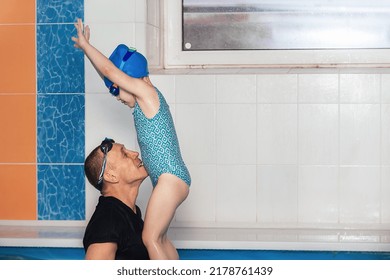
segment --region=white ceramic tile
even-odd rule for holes
[[[168,102],[169,109],[171,113],[174,123],[176,129],[176,104],[172,103],[174,104],[172,104]],[[179,142],[181,138],[179,133],[176,131],[177,133],[177,135],[179,139]]]
[[[217,176],[216,165],[187,165],[190,172],[192,181],[190,188],[190,193],[188,197],[178,209],[176,213],[176,222],[214,222],[216,218],[216,174]]]
[[[299,102],[304,103],[338,103],[339,95],[339,76],[336,74],[309,74],[305,75],[298,75],[298,85],[299,83],[298,92]]]
[[[340,103],[380,103],[380,74],[340,74]]]
[[[217,103],[256,103],[256,75],[216,75],[217,91]]]
[[[175,76],[173,75],[150,75],[150,79],[153,85],[158,88],[165,98],[168,103],[175,103]]]
[[[278,166],[258,166],[257,171],[257,223],[270,223],[276,225],[282,223],[297,223],[297,186],[298,170],[296,166],[285,166],[282,165]]]
[[[109,57],[118,44],[125,44],[130,47],[131,46],[137,48],[139,47],[135,43],[135,23],[94,23],[90,24],[91,32],[91,37],[90,42],[100,51],[105,55]]]
[[[389,165],[390,165],[390,104],[389,104],[382,105],[382,109],[381,114],[382,114],[381,123],[381,133],[382,137],[381,142],[381,150],[382,164]]]
[[[388,164],[387,166],[383,166],[381,170],[381,222],[384,223],[390,223],[390,167]]]
[[[144,1],[139,1],[135,0],[135,21],[138,22],[147,23],[148,19],[149,13],[151,13],[150,19],[153,20],[157,20],[159,19],[155,18],[159,16],[154,14],[157,8],[154,4],[155,3],[149,3],[151,2],[150,0]]]
[[[134,46],[134,24],[90,24],[91,32],[91,43],[101,52],[108,58],[117,45],[123,43],[129,46]],[[85,89],[86,93],[91,93],[102,92],[106,93],[108,92],[103,81],[98,74],[88,59],[85,56]],[[111,40],[107,40],[108,37]]]
[[[338,134],[339,128],[339,118],[338,105],[334,104],[312,105],[301,104],[299,107],[299,131],[298,135],[299,147],[299,160],[300,164],[338,164],[339,140]]]
[[[322,166],[302,166],[299,168],[298,205],[298,220],[302,223],[338,223],[338,209],[339,205],[338,196],[338,167]]]
[[[390,74],[384,74],[382,75],[381,76],[381,80],[382,84],[381,85],[381,91],[382,103],[390,104]]]
[[[216,164],[215,125],[215,105],[209,104],[176,104],[176,125],[177,131],[180,136],[180,142],[182,154],[188,164]]]
[[[257,75],[257,103],[297,103],[297,94],[298,90],[297,75],[295,74],[289,74],[285,75]]]
[[[135,42],[134,47],[136,47],[137,51],[141,53],[146,56],[147,52],[147,48],[148,44],[147,41],[149,41],[147,37],[147,25],[144,23],[135,23],[134,26],[134,32]],[[148,61],[148,65],[149,63],[149,58],[147,56]]]
[[[364,167],[340,167],[340,223],[355,223],[357,224],[362,223],[379,223],[380,221],[381,202],[380,183],[380,167]]]
[[[217,164],[256,164],[256,104],[240,104],[236,105],[232,104],[221,104],[217,106],[217,116],[216,137],[217,143]]]
[[[96,71],[95,69],[87,58],[85,58],[85,91],[87,94],[90,93],[94,94],[97,93],[103,93],[107,95],[111,95],[108,90],[103,80]]]
[[[245,223],[256,222],[256,165],[221,165],[217,167],[217,208],[216,212],[217,222],[234,222]]]
[[[149,199],[153,189],[150,177],[147,177],[143,182],[141,185],[136,202],[136,203],[139,207],[141,209],[141,213],[144,220],[145,216],[145,215]]]
[[[354,105],[342,104],[340,107],[340,159],[342,165],[353,165],[357,164],[362,165],[380,165],[380,105]]]
[[[176,102],[179,103],[215,103],[215,76],[211,75],[176,75]]]
[[[101,195],[99,191],[97,191],[95,187],[94,187],[89,183],[87,179],[84,181],[86,182],[85,189],[85,209],[86,213],[85,220],[88,221],[89,221],[94,212],[96,208],[97,203],[100,196]]]
[[[285,104],[281,105],[273,104],[266,104],[257,106],[257,164],[296,164],[298,151],[297,146],[297,105],[289,105]]]
[[[86,94],[85,130],[86,150],[87,154],[100,144],[105,137],[113,138],[116,142],[124,144],[128,149],[137,150],[136,136],[132,111],[129,107],[124,105],[108,94]]]
[[[104,0],[84,0],[84,6],[85,18],[87,22],[98,22],[102,23],[113,22],[135,22],[136,18],[136,2],[140,2],[142,1],[130,0],[112,0],[108,1]]]

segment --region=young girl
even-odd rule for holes
[[[190,175],[182,159],[173,121],[167,103],[158,89],[153,86],[148,76],[147,61],[141,54],[123,45],[117,47],[109,59],[89,43],[90,30],[87,25],[84,30],[82,22],[79,18],[75,24],[77,31],[77,37],[72,37],[76,47],[82,50],[105,82],[111,93],[121,102],[134,109],[133,115],[142,159],[151,179],[153,186],[153,190],[147,206],[142,237],[149,254],[150,259],[178,259],[178,254],[174,246],[167,237],[167,231],[177,208],[188,196],[191,180]]]

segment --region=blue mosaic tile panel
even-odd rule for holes
[[[83,18],[84,14],[84,0],[36,0],[37,12],[37,23],[70,23],[74,22],[78,18]]]
[[[85,93],[85,87],[84,56],[82,52],[74,47],[71,37],[75,35],[75,28],[73,24],[50,24],[46,25],[37,25],[37,86],[38,94],[57,93]]]
[[[55,95],[38,95],[37,102],[37,159],[38,163],[83,163],[85,154],[85,96],[80,94],[67,94]]]
[[[38,220],[85,220],[85,182],[83,165],[38,165]]]

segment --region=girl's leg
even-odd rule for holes
[[[172,243],[167,239],[167,231],[178,207],[185,199],[188,195],[189,191],[189,187],[180,179],[173,175],[169,174],[162,174],[159,179],[158,183],[154,189],[149,200],[148,205],[146,210],[144,226],[142,237],[149,254],[150,259],[178,259],[178,255],[176,250]]]

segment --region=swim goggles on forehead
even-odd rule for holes
[[[104,172],[106,167],[107,157],[107,153],[112,149],[113,145],[115,142],[114,140],[109,138],[105,138],[102,142],[100,146],[100,150],[103,152],[104,156],[102,164],[101,171],[99,175],[97,186],[98,186],[99,190],[101,190],[102,186]]]
[[[119,66],[117,67],[122,70],[123,70],[123,67],[128,59],[135,53],[135,49],[128,49],[126,53],[122,59]],[[118,85],[117,86],[114,82],[113,84],[109,86],[109,91],[112,95],[117,96],[118,96],[120,91]]]

